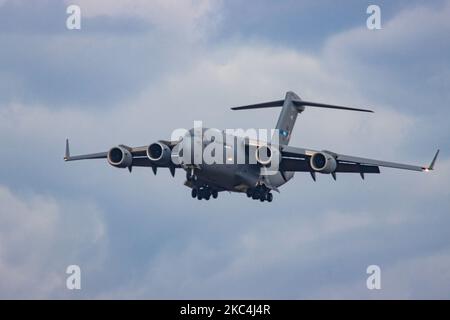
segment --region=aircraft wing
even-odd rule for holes
[[[306,172],[312,172],[314,171],[311,167],[308,159],[303,159],[283,158],[280,164],[280,170],[283,171]],[[380,173],[379,167],[372,165],[364,165],[356,163],[346,163],[342,162],[338,164],[335,172],[354,173],[372,173],[376,174]]]
[[[70,156],[66,151],[66,155],[64,156],[64,160],[67,161],[87,160],[92,159],[106,159],[107,157],[107,152],[104,152],[87,154],[72,156]]]
[[[108,155],[107,151],[103,152],[86,154],[78,155],[74,156],[70,155],[69,144],[69,142],[67,138],[66,141],[66,146],[64,160],[67,161],[87,160],[96,159],[106,159]],[[123,146],[131,152],[133,156],[133,158],[136,157],[146,156],[146,150],[147,146],[132,148],[124,146]]]
[[[433,170],[435,162],[440,151],[438,150],[429,166],[421,166],[399,163],[366,158],[352,156],[340,154],[324,150],[323,152],[333,155],[338,163],[337,172],[369,172],[363,170],[376,171],[375,167],[387,167],[407,170],[420,171],[426,171]],[[296,147],[284,146],[281,151],[283,159],[281,163],[283,166],[295,168],[302,169],[302,164],[305,170],[297,170],[300,171],[311,171],[309,167],[309,158],[315,153],[320,151]],[[297,163],[296,165],[292,163],[292,160],[302,161],[306,162],[303,164]],[[286,160],[286,164],[282,163]],[[291,160],[289,164],[289,159]]]
[[[131,167],[151,167],[156,175],[156,168],[161,167],[169,168],[173,176],[176,169],[179,165],[172,164],[168,164],[156,163],[148,158],[146,151],[148,146],[130,147],[123,145],[118,146],[126,149],[131,153],[132,157],[132,164],[127,168],[131,171]],[[69,142],[67,138],[66,143],[66,147],[64,159],[66,161],[88,160],[95,159],[107,159],[108,155],[108,151],[104,152],[86,154],[76,155],[74,156],[70,154],[69,146]],[[175,144],[173,142],[161,141],[169,145]]]

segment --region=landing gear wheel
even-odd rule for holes
[[[267,193],[262,193],[260,197],[261,202],[265,201],[267,198]]]
[[[251,188],[247,189],[246,193],[247,197],[250,197],[248,198],[252,197],[253,193],[251,189],[249,189]]]
[[[202,190],[203,195],[202,195],[204,199],[209,200],[211,195],[211,193],[208,187],[204,187]]]
[[[217,190],[213,190],[212,193],[212,197],[215,199],[217,199],[218,195],[218,191]]]
[[[272,202],[273,198],[273,197],[272,193],[268,193],[267,196],[267,200],[268,202]]]
[[[191,194],[192,198],[196,198],[198,194],[198,192],[196,188],[192,188]]]

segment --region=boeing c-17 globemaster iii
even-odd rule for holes
[[[244,193],[251,199],[271,202],[273,198],[272,191],[279,192],[279,187],[288,182],[296,172],[308,172],[315,182],[317,173],[331,175],[335,181],[338,173],[357,173],[364,179],[366,174],[380,174],[380,166],[415,171],[429,171],[433,169],[439,150],[437,150],[429,166],[421,166],[391,162],[351,156],[325,150],[318,150],[290,146],[289,143],[297,116],[309,107],[365,112],[374,112],[370,110],[332,105],[301,100],[294,92],[286,92],[285,99],[231,108],[234,110],[240,110],[264,108],[281,107],[281,111],[276,125],[274,137],[268,142],[249,138],[233,136],[231,142],[225,131],[221,131],[225,139],[204,138],[205,129],[201,129],[198,135],[194,127],[184,135],[175,140],[159,140],[146,146],[134,147],[118,145],[105,152],[73,156],[69,153],[69,144],[67,139],[64,161],[92,159],[106,159],[111,166],[118,168],[127,168],[131,172],[133,167],[150,167],[156,175],[158,168],[168,168],[174,177],[176,169],[184,169],[186,173],[185,185],[191,189],[192,198],[209,200],[211,198],[217,198],[220,191]],[[192,153],[184,158],[182,145],[199,146],[202,150],[206,148],[222,151],[224,162],[217,161],[212,163],[192,161]],[[228,161],[236,158],[238,152],[244,155],[244,162]],[[267,168],[273,169],[269,174]]]

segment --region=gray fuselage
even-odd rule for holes
[[[255,188],[259,185],[263,185],[270,189],[277,190],[278,187],[284,184],[294,176],[294,172],[284,172],[283,176],[279,171],[265,175],[261,165],[255,161],[251,161],[251,157],[254,151],[249,151],[238,137],[227,135],[223,132],[217,131],[217,135],[224,138],[209,139],[204,137],[203,134],[194,135],[194,129],[190,129],[188,136],[192,139],[189,145],[197,150],[191,153],[192,161],[188,164],[182,162],[181,167],[186,171],[187,175],[195,175],[195,182],[185,184],[192,188],[206,185],[219,191],[245,192],[249,189]],[[194,163],[192,154],[195,152],[206,152],[213,150],[222,152],[218,162],[213,163],[206,161],[202,158],[200,162]],[[244,162],[239,162],[238,158],[239,151],[246,156]],[[202,128],[202,134],[209,128]]]

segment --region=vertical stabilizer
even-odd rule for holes
[[[292,132],[294,126],[297,118],[298,113],[302,112],[305,108],[302,106],[296,106],[293,101],[299,101],[301,100],[298,95],[291,91],[286,93],[286,94],[282,109],[277,122],[276,128],[279,132],[279,143],[282,145],[288,145]]]

